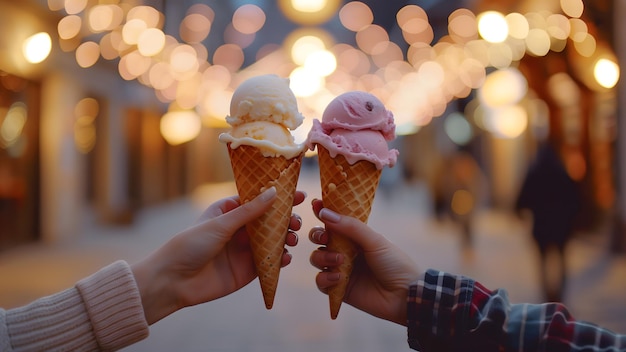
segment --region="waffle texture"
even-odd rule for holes
[[[363,222],[367,223],[382,171],[376,168],[375,164],[363,160],[350,165],[344,157],[339,154],[333,158],[323,146],[317,145],[323,201],[324,207],[343,215],[357,218]],[[329,301],[331,318],[336,319],[345,294],[358,250],[352,241],[342,236],[330,233],[328,246],[330,250],[344,254],[344,262],[332,271],[341,273],[341,282],[329,289]]]
[[[272,308],[278,283],[282,257],[292,211],[294,197],[300,171],[303,154],[291,159],[283,157],[264,157],[258,148],[245,145],[232,149],[229,144],[228,149],[237,189],[242,203],[248,202],[270,187],[276,187],[277,197],[272,209],[254,221],[248,224],[246,228],[250,236],[250,243],[265,303],[267,310]]]

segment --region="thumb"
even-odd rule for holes
[[[275,200],[277,192],[275,187],[271,187],[266,190],[250,201],[236,208],[221,215],[215,219],[220,226],[218,231],[229,236],[236,232],[239,229],[268,211]]]
[[[327,208],[324,208],[319,211],[318,216],[321,221],[324,222],[326,229],[330,231],[333,234],[341,235],[351,240],[360,246],[365,251],[374,251],[386,245],[388,241],[385,237],[372,229],[366,224],[355,218],[341,215]]]

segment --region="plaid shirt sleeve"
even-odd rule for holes
[[[410,286],[407,307],[409,345],[412,349],[424,352],[435,351],[439,352],[450,351],[547,351],[552,352],[571,351],[602,352],[626,351],[626,335],[619,335],[593,324],[575,320],[564,305],[557,303],[535,304],[511,304],[504,289],[491,291],[472,279],[429,269],[422,278]]]

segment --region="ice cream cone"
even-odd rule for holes
[[[322,199],[325,207],[343,215],[354,217],[363,222],[367,222],[381,174],[381,170],[372,163],[364,160],[358,161],[351,166],[341,154],[333,158],[325,148],[319,144],[317,145],[322,193]],[[329,238],[328,249],[344,254],[343,263],[332,271],[341,273],[341,282],[329,289],[329,301],[331,318],[336,319],[352,272],[354,260],[357,254],[357,248],[350,240],[342,236],[330,233]]]
[[[275,186],[277,191],[276,200],[271,210],[245,227],[250,235],[250,243],[265,303],[267,310],[272,308],[277,287],[284,247],[292,210],[294,196],[301,166],[301,160],[304,153],[291,159],[280,156],[276,157],[265,157],[259,148],[243,145],[232,149],[228,143],[228,149],[237,189],[242,203],[248,202],[270,187]]]

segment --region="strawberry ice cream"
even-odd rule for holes
[[[358,91],[351,91],[338,96],[328,105],[323,114],[322,121],[314,120],[313,125],[308,137],[308,145],[311,150],[318,144],[326,148],[332,157],[340,154],[344,156],[349,163],[353,164],[360,160],[366,160],[376,165],[377,169],[381,169],[385,166],[393,167],[397,161],[398,151],[394,149],[389,150],[387,143],[395,138],[395,125],[392,113],[386,109],[381,101],[369,93]]]

